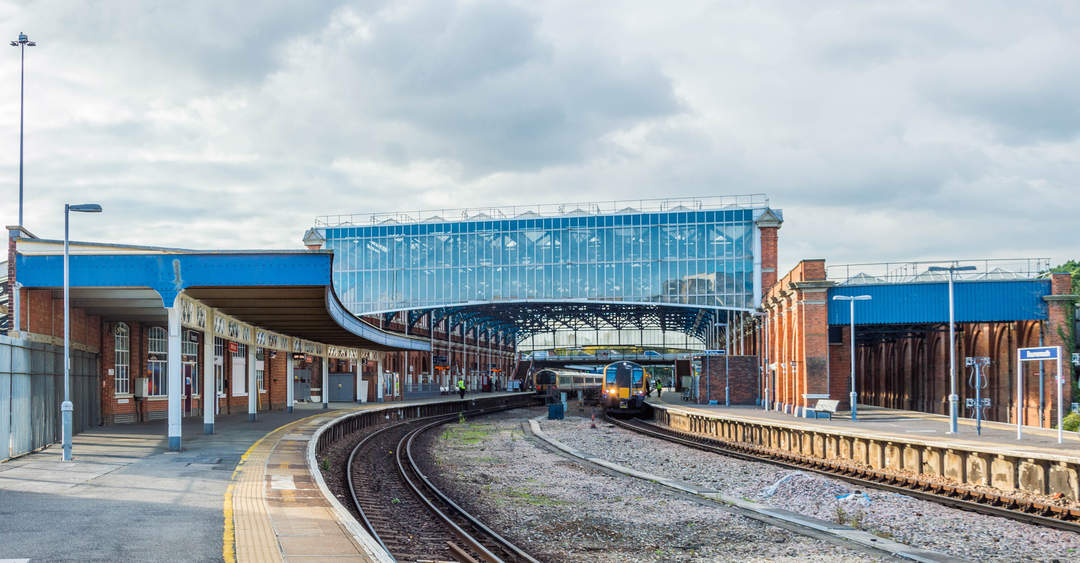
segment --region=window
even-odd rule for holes
[[[214,364],[216,387],[217,394],[222,397],[225,392],[224,385],[223,370],[224,348],[224,340],[219,337],[214,337]]]
[[[247,345],[242,343],[237,343],[236,351],[232,353],[232,364],[231,368],[232,392],[232,396],[243,396],[248,393],[247,383],[248,385],[246,368],[247,364]]]
[[[168,390],[167,363],[167,331],[161,327],[150,327],[148,334],[148,349],[147,374],[149,387],[148,394],[154,396],[160,396],[167,395]]]
[[[265,366],[264,359],[264,348],[256,348],[256,371],[257,387],[260,392],[265,392],[266,389],[264,381]]]
[[[117,394],[130,394],[130,328],[124,323],[118,323],[114,328],[114,392]]]
[[[190,378],[191,382],[191,395],[199,395],[200,383],[198,364],[198,334],[194,331],[185,331],[184,339],[182,343],[182,372],[185,378]]]

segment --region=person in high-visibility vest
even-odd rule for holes
[[[457,385],[461,400],[464,399],[465,394],[466,390],[466,385],[463,379],[458,379]]]
[[[658,378],[656,381],[656,388],[658,400],[661,397],[662,393],[662,381]]]

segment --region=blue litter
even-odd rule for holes
[[[863,505],[869,505],[872,501],[864,492],[858,491],[857,492],[847,493],[836,496],[836,499],[841,501],[856,502]]]

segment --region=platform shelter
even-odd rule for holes
[[[361,365],[371,363],[380,367],[386,351],[430,351],[429,341],[378,329],[346,311],[330,282],[334,252],[322,250],[244,251],[201,251],[143,246],[77,242],[70,244],[71,347],[84,360],[73,374],[73,398],[80,426],[98,423],[167,419],[170,449],[181,449],[181,419],[186,416],[203,416],[205,432],[213,433],[215,413],[248,411],[250,421],[269,408],[291,409],[296,400],[329,401],[328,373],[350,371],[355,375],[355,400],[372,400],[361,377]],[[17,424],[24,413],[29,424],[54,423],[51,405],[62,390],[62,361],[54,361],[56,348],[63,345],[63,241],[37,239],[23,228],[9,228],[9,279],[13,322],[7,340],[9,347],[24,348],[28,358],[36,348],[50,361],[31,363],[9,374],[13,382],[27,380],[27,387],[0,403],[10,409]],[[5,431],[22,436],[14,424]]]

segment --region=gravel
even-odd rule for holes
[[[874,560],[867,554],[778,528],[714,507],[702,505],[648,483],[625,477],[614,477],[554,454],[525,438],[522,422],[543,412],[537,409],[488,416],[461,424],[448,424],[438,433],[428,433],[420,450],[431,455],[432,478],[441,489],[494,529],[536,557],[546,561],[695,561],[699,560],[780,561],[849,561]]]
[[[944,553],[967,560],[1010,561],[1021,560],[1080,560],[1080,534],[1047,528],[955,509],[899,494],[870,489],[860,490],[843,481],[809,473],[780,468],[770,464],[745,461],[701,451],[641,435],[599,422],[592,429],[590,419],[569,415],[565,420],[544,420],[541,426],[552,438],[589,454],[636,469],[716,489],[724,493],[826,520],[840,521],[916,547]]]

